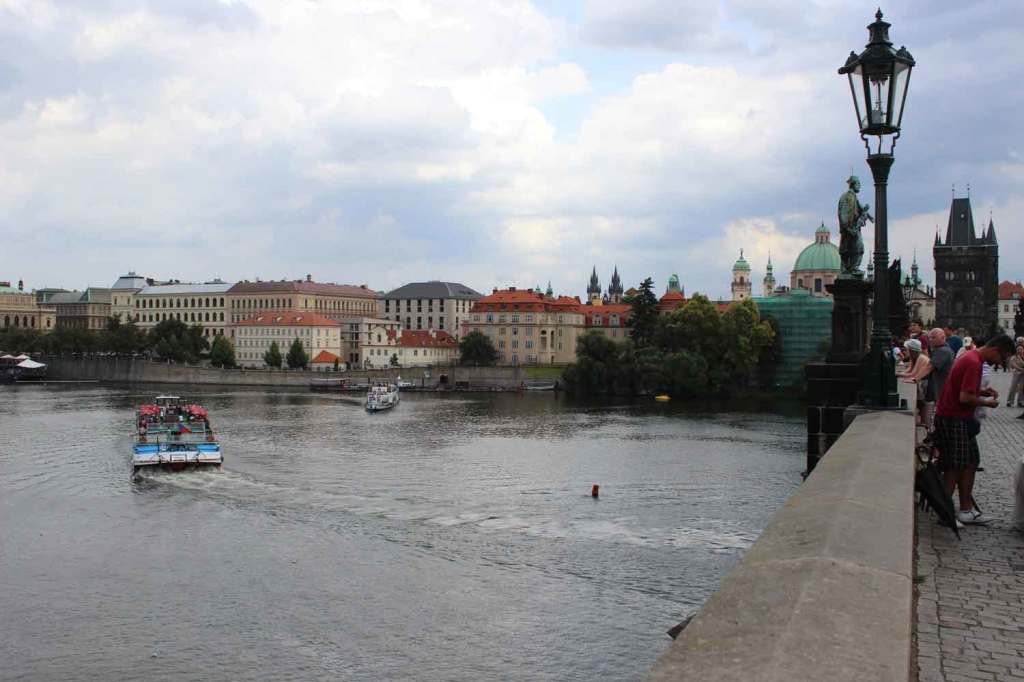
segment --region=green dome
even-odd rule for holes
[[[823,224],[815,231],[815,242],[805,248],[800,254],[793,269],[794,272],[833,270],[837,272],[841,270],[841,260],[838,247],[830,242],[830,231]]]
[[[841,267],[841,260],[838,248],[829,242],[817,242],[805,248],[799,256],[794,267],[794,272],[830,270],[840,271]]]
[[[751,269],[748,263],[745,259],[743,255],[743,251],[741,249],[739,259],[735,263],[733,267],[734,271],[738,270],[745,271],[749,272]]]

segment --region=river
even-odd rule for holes
[[[202,388],[186,394],[209,408],[226,456],[222,472],[151,473],[133,481],[128,464],[133,407],[168,387],[18,386],[0,388],[0,679],[205,680],[209,679],[480,680],[638,680],[670,642],[664,631],[701,605],[798,484],[805,457],[804,421],[799,410],[785,414],[738,404],[576,403],[552,394],[406,394],[396,410],[373,415],[341,397],[267,390]],[[594,483],[602,486],[599,500],[589,497]]]

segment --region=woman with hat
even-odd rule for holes
[[[925,426],[930,433],[932,425],[931,417],[934,411],[935,396],[929,391],[930,385],[928,377],[932,370],[932,366],[928,357],[923,351],[921,342],[917,339],[908,339],[903,345],[908,354],[908,367],[906,371],[897,373],[898,377],[917,384],[917,409],[919,417],[919,423]]]

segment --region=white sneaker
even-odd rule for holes
[[[970,525],[985,525],[990,523],[994,520],[991,516],[973,509],[969,510],[961,510],[957,516],[958,521]]]

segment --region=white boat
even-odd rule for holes
[[[403,379],[400,376],[396,378],[396,384],[399,389],[410,389],[414,387],[414,383]]]
[[[371,412],[381,411],[393,408],[398,404],[400,399],[398,385],[387,383],[378,383],[369,387],[366,399],[366,409]]]
[[[220,467],[223,461],[221,450],[212,430],[206,409],[198,405],[188,404],[176,396],[157,396],[153,403],[140,406],[136,412],[136,434],[132,456],[134,473],[138,473],[141,469],[152,467],[177,471],[187,468]]]

